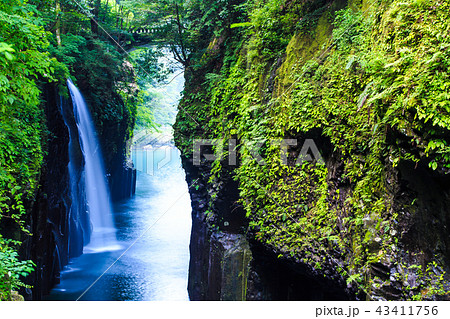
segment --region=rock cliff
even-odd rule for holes
[[[237,12],[226,27],[219,23],[207,48],[201,48],[186,75],[186,88],[176,125],[176,144],[183,152],[193,204],[194,233],[191,245],[191,296],[195,299],[298,299],[438,300],[449,298],[449,241],[448,176],[449,158],[447,148],[449,133],[446,92],[448,71],[447,39],[441,36],[448,28],[448,2],[418,1],[290,1],[260,1],[248,6],[248,15]],[[202,149],[201,164],[193,168],[195,139],[215,139],[215,146]],[[203,154],[215,154],[215,159],[209,161]],[[234,294],[225,293],[228,287],[233,287]],[[229,157],[235,158],[235,165],[230,165]],[[229,140],[235,140],[235,146],[229,147]]]

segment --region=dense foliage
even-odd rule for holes
[[[67,74],[66,69],[46,51],[49,45],[50,34],[42,28],[42,20],[38,19],[35,14],[36,8],[21,1],[0,2],[0,128],[0,223],[12,225],[27,232],[24,216],[32,201],[38,186],[41,167],[43,163],[45,137],[45,120],[41,106],[39,81],[55,81],[54,75],[58,71],[62,74]],[[21,243],[7,240],[0,235],[0,299],[9,299],[11,290],[17,288],[21,283],[19,276],[26,276],[31,270],[32,262],[19,262],[17,253],[13,248]]]
[[[54,82],[61,94],[67,98],[66,79],[70,76],[84,92],[94,118],[104,148],[109,150],[105,157],[109,163],[123,151],[126,140],[131,137],[136,115],[136,105],[139,99],[139,89],[133,67],[126,59],[127,53],[119,47],[117,43],[130,36],[122,29],[125,19],[123,10],[120,6],[101,1],[93,2],[62,0],[35,1],[31,0],[0,1],[0,177],[0,300],[11,299],[13,291],[25,286],[22,281],[33,269],[33,261],[21,261],[18,251],[22,240],[27,236],[31,236],[29,218],[40,185],[47,146],[52,137],[48,135],[44,110],[45,104],[43,92],[45,84]],[[96,21],[104,18],[101,24]]]
[[[227,153],[218,148],[216,154],[224,156],[212,164],[210,183],[212,201],[221,181],[228,175],[239,181],[241,202],[250,220],[251,236],[274,249],[281,257],[293,259],[331,277],[342,276],[350,285],[374,298],[383,287],[396,287],[400,298],[408,299],[435,298],[446,293],[447,284],[443,254],[419,260],[401,244],[404,220],[415,213],[419,207],[416,199],[398,199],[398,166],[408,163],[445,175],[449,168],[448,60],[449,3],[429,1],[353,1],[348,4],[343,1],[313,1],[255,0],[245,2],[249,19],[243,23],[241,14],[231,26],[232,33],[220,32],[211,37],[209,50],[192,64],[198,64],[197,72],[187,85],[177,124],[177,142],[187,157],[191,157],[193,138],[237,138],[240,163],[234,170],[224,165]],[[326,162],[312,161],[294,165],[292,159],[297,157],[303,140],[312,139],[319,145]],[[299,139],[300,147],[290,149],[291,165],[284,165],[280,158],[280,145],[268,143],[275,139]],[[395,265],[396,272],[385,278],[372,274],[375,265]],[[255,145],[260,145],[259,154],[267,164],[262,166],[252,151]],[[227,44],[213,47],[219,40]],[[412,283],[406,278],[418,278]]]

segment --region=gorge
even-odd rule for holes
[[[414,0],[266,0],[182,1],[162,0],[92,1],[88,4],[69,1],[0,0],[0,235],[0,299],[57,300],[450,300],[450,248],[449,53],[450,1]],[[159,89],[184,77],[172,102],[172,91]],[[170,62],[162,63],[161,58],[170,55]]]

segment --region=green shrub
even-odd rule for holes
[[[0,300],[11,300],[12,292],[24,287],[29,287],[22,282],[22,278],[28,276],[34,269],[35,264],[31,261],[20,261],[17,251],[15,246],[19,246],[20,242],[4,239],[0,234]]]

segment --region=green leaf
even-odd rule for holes
[[[243,22],[241,23],[235,23],[230,25],[231,30],[232,29],[234,28],[249,27],[253,25],[252,22]]]
[[[429,163],[429,166],[434,170],[436,170],[438,166],[437,162],[433,161],[434,162]]]

